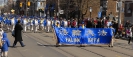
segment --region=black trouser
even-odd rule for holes
[[[128,44],[130,44],[131,38],[132,37],[129,37]]]
[[[13,46],[14,47],[15,47],[18,41],[14,41]],[[24,45],[22,41],[19,41],[19,42],[23,48]]]

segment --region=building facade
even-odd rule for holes
[[[99,16],[99,12],[101,12],[101,17],[109,16],[109,15],[111,12],[114,17],[115,20],[116,18],[117,22],[119,18],[120,22],[121,23],[123,23],[127,20],[132,20],[133,16],[133,11],[132,13],[133,7],[133,5],[132,0],[127,0],[129,1],[125,0],[78,0],[80,1],[76,0],[72,0],[68,1],[70,0],[65,1],[63,0],[59,0],[59,3],[60,9],[65,11],[64,14],[68,14],[65,16],[72,15],[68,17],[75,16],[73,17],[77,18],[76,15],[81,17],[86,18],[95,18]],[[77,10],[81,11],[77,13]],[[77,15],[78,13],[81,15]],[[90,9],[91,7],[91,11]]]

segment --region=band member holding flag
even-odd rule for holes
[[[85,29],[86,28],[84,22],[82,22],[82,25],[78,28],[82,28]]]

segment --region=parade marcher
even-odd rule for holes
[[[8,18],[5,20],[5,25],[8,31],[9,31],[10,21]]]
[[[27,19],[25,17],[23,20],[23,24],[24,32],[28,31],[27,30]]]
[[[30,21],[30,31],[33,31],[34,26],[33,23],[34,20],[31,18]]]
[[[44,30],[44,23],[43,25],[44,20],[43,17],[40,21],[40,26],[41,30]]]
[[[45,18],[43,22],[44,30],[46,31],[47,20]]]
[[[39,31],[40,27],[41,23],[40,24],[41,20],[40,19],[42,18],[38,18],[38,24],[37,28]]]
[[[38,30],[38,25],[39,27],[38,23],[38,20],[36,19],[34,19],[34,32],[37,32]]]
[[[20,20],[18,20],[17,24],[16,24],[14,29],[15,33],[15,39],[13,45],[13,47],[15,47],[18,41],[20,43],[23,48],[25,46],[22,41],[23,41],[22,36],[22,32],[23,28],[20,23]]]
[[[55,22],[55,26],[56,26],[60,25],[60,21],[57,19]]]
[[[86,28],[84,22],[82,22],[82,24],[79,28],[85,29]]]
[[[66,19],[64,19],[63,24],[64,28],[67,28],[68,26],[68,21],[67,23]]]
[[[30,30],[30,18],[27,18],[27,29]]]
[[[13,31],[16,23],[18,21],[14,18],[12,18],[11,20],[11,24],[10,28],[11,26],[11,31]]]
[[[47,32],[50,32],[51,25],[51,21],[48,19],[47,20]]]
[[[56,27],[60,28],[61,27],[59,23],[60,22],[57,22]]]
[[[113,29],[112,30],[112,36],[111,41],[109,45],[109,47],[113,47],[114,40],[114,36],[115,30],[112,26],[111,24],[109,28]]]
[[[2,55],[0,56],[4,57],[8,57],[8,47],[10,47],[10,43],[7,37],[7,34],[5,33],[3,33],[3,37],[2,40],[3,44],[1,49],[2,53]]]

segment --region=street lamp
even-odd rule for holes
[[[92,7],[89,8],[90,12],[90,19],[91,17]]]

